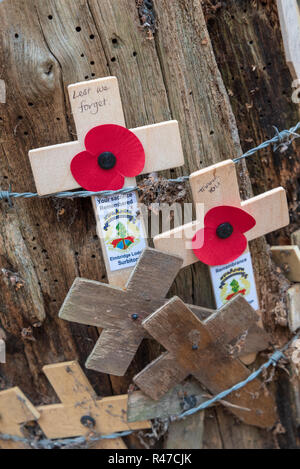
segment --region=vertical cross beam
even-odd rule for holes
[[[61,402],[61,403],[37,407],[40,414],[39,424],[46,436],[51,439],[66,438],[85,436],[92,432],[98,434],[105,435],[128,430],[151,428],[150,422],[146,421],[131,423],[127,423],[127,407],[128,395],[124,395],[101,398],[97,396],[85,375],[76,361],[44,366],[43,370],[54,389]],[[102,440],[97,444],[97,448],[123,449],[126,447],[121,438],[116,439]]]
[[[10,389],[0,392],[0,434],[4,434],[21,437],[24,437],[22,426],[31,421],[38,420],[40,416],[39,411],[35,408],[18,387],[15,387]],[[0,448],[7,449],[24,449],[24,444],[20,442],[15,442],[11,440],[5,441],[0,439]]]
[[[70,168],[71,161],[75,155],[85,150],[84,140],[87,132],[97,126],[108,124],[115,124],[125,127],[125,122],[117,79],[113,77],[107,77],[86,82],[77,83],[68,87],[70,101],[77,134],[77,141],[36,149],[29,152],[30,161],[38,193],[42,195],[52,194],[61,191],[77,189],[79,186],[73,177]],[[147,236],[139,211],[136,192],[106,197],[92,197],[97,224],[97,230],[101,243],[109,282],[120,287],[124,286],[141,252],[147,243]],[[162,123],[144,126],[131,130],[142,143],[145,153],[146,160],[142,174],[163,170],[183,165],[184,161],[179,130],[177,121],[168,121]],[[126,250],[113,245],[114,238],[120,238],[115,235],[116,227],[116,219],[125,223],[128,232],[133,234],[134,240]],[[137,185],[134,178],[126,178],[125,187]]]
[[[298,0],[277,0],[277,5],[283,40],[286,56],[286,60],[294,79],[300,79],[300,5]]]
[[[192,249],[191,239],[196,232],[204,227],[204,215],[214,207],[227,205],[240,208],[254,217],[256,224],[252,229],[245,233],[246,239],[250,241],[285,226],[289,223],[289,216],[285,190],[280,187],[241,202],[235,166],[232,160],[227,160],[191,174],[190,181],[197,217],[195,221],[159,235],[154,238],[155,247],[160,250],[171,254],[175,253],[183,258],[183,267],[199,261]],[[241,286],[241,290],[254,309],[259,309],[259,305],[256,290],[254,276],[250,254],[248,248],[239,258],[227,265],[210,267],[211,275],[217,308],[221,307],[230,298],[239,292],[232,291],[230,284],[234,278]]]
[[[239,354],[244,335],[250,332],[250,328],[255,325],[258,318],[255,312],[249,305],[234,316],[225,314],[227,310],[218,312],[204,323],[199,320],[180,299],[175,297],[157,311],[143,321],[143,326],[167,351],[134,378],[134,382],[148,395],[154,399],[158,399],[186,376],[192,375],[213,394],[217,394],[246,379],[250,374],[249,370],[236,358]],[[256,379],[237,391],[230,394],[226,397],[226,401],[233,405],[229,409],[247,424],[259,426],[264,428],[273,426],[276,420],[275,403],[272,397],[263,387],[261,382]],[[264,342],[257,346],[256,352],[267,345],[266,336]],[[159,373],[160,365],[164,363],[163,373]]]

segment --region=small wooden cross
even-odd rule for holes
[[[276,264],[280,266],[285,276],[292,282],[300,282],[300,250],[298,246],[294,245],[289,245],[287,246],[275,246],[271,247],[271,251],[272,257]]]
[[[117,78],[112,77],[98,79],[74,84],[68,87],[70,101],[76,128],[78,141],[36,149],[29,152],[30,161],[38,193],[42,195],[51,194],[62,191],[77,189],[79,186],[73,177],[70,168],[70,164],[74,156],[85,149],[84,139],[88,131],[97,126],[108,124],[113,124],[125,126],[125,122],[119,90]],[[124,286],[141,252],[146,245],[147,236],[142,222],[137,213],[139,212],[136,193],[132,192],[108,197],[93,197],[93,205],[97,222],[97,231],[101,242],[109,283],[120,286]],[[142,174],[163,170],[183,165],[184,160],[179,130],[178,122],[174,120],[137,128],[131,130],[141,142],[145,151],[146,161]],[[114,223],[116,210],[119,210],[118,217],[122,221],[120,213],[125,208],[128,213],[123,212],[128,226],[128,219],[130,215],[134,226],[131,227],[135,236],[135,241],[128,250],[114,249],[108,236],[107,219],[111,224],[111,230],[115,231],[116,227]],[[127,178],[124,186],[136,186],[135,178]]]
[[[285,191],[282,186],[241,202],[235,165],[232,160],[227,160],[191,174],[190,181],[194,203],[196,207],[196,221],[173,229],[155,237],[154,244],[157,249],[172,254],[177,254],[183,258],[183,267],[199,261],[191,247],[191,239],[195,233],[203,227],[204,215],[211,209],[218,206],[227,205],[237,207],[242,209],[254,217],[256,224],[252,229],[245,233],[246,239],[250,241],[289,224],[289,215]],[[246,298],[255,310],[259,308],[251,259],[248,249],[234,262],[224,266],[215,266],[210,268],[217,308],[221,307],[225,302],[235,294],[231,289],[230,285],[233,279],[240,282]]]
[[[141,321],[167,301],[166,296],[182,264],[182,259],[177,256],[172,256],[147,247],[143,252],[127,284],[126,289],[122,289],[98,282],[80,278],[76,278],[59,312],[59,317],[66,320],[98,327],[104,329],[86,363],[86,367],[97,371],[120,376],[124,375],[133,359],[142,340],[145,336],[145,331],[141,325]]]
[[[277,0],[277,5],[279,17],[282,33],[287,63],[294,79],[300,79],[300,5],[298,0]]]
[[[250,374],[249,370],[242,364],[238,358],[243,352],[243,341],[247,335],[251,333],[250,328],[255,325],[258,317],[255,312],[245,300],[242,308],[229,308],[222,308],[214,315],[204,322],[200,321],[186,305],[179,298],[175,297],[143,321],[143,326],[147,332],[163,345],[167,351],[149,365],[135,377],[134,381],[144,393],[155,399],[159,399],[169,390],[188,376],[192,375],[214,395],[219,393],[246,379]],[[270,394],[266,392],[261,382],[256,379],[239,390],[228,395],[225,400],[232,405],[229,409],[247,424],[263,427],[272,427],[276,420],[275,402]],[[252,345],[256,352],[266,347],[268,343],[267,336],[260,335],[260,342]]]
[[[23,438],[22,426],[31,421],[38,420],[40,416],[39,411],[35,408],[18,387],[14,387],[0,392],[0,434],[6,434]],[[12,440],[6,441],[0,439],[0,448],[7,449],[25,449],[24,443],[11,441]]]
[[[49,405],[37,407],[40,414],[39,424],[48,439],[73,438],[71,437],[85,436],[91,432],[102,435],[107,435],[128,430],[147,429],[152,427],[150,421],[143,421],[131,423],[127,423],[127,407],[128,395],[123,395],[100,398],[96,395],[93,389],[78,363],[74,361],[44,366],[43,370],[54,389],[61,402],[62,403]],[[122,449],[127,448],[121,438],[107,440],[106,439],[100,440],[97,445],[97,449]]]

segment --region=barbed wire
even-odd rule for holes
[[[35,440],[7,434],[0,434],[0,439],[7,441],[20,442],[34,449],[52,449],[59,448],[63,449],[70,448],[70,446],[82,446],[90,445],[104,439],[115,439],[130,435],[138,430],[130,430],[106,435],[95,434],[88,437],[83,436],[75,438],[56,440],[43,439],[41,440]],[[256,370],[250,374],[247,378],[228,389],[223,391],[210,399],[202,403],[198,406],[185,411],[179,415],[170,417],[170,420],[181,420],[198,412],[205,409],[215,403],[222,400],[230,394],[242,388],[255,379],[265,370],[269,368],[272,364],[275,368],[281,358],[287,359],[284,353],[300,336],[300,330],[292,339],[279,350],[276,350],[269,359]]]
[[[67,198],[71,199],[78,198],[83,198],[97,196],[106,197],[121,194],[125,194],[139,189],[139,186],[126,187],[115,191],[100,191],[96,192],[83,190],[73,191],[64,191],[46,195],[39,195],[38,193],[28,192],[20,193],[11,191],[11,185],[8,190],[4,190],[0,191],[0,200],[8,200],[11,206],[13,198]],[[280,132],[277,128],[273,126],[276,133],[274,137],[249,150],[241,156],[233,159],[233,163],[237,163],[243,159],[252,156],[259,151],[273,145],[273,150],[274,152],[278,150],[285,151],[292,142],[300,136],[297,131],[300,127],[300,121],[296,125],[288,130],[284,130]],[[189,176],[182,176],[175,179],[167,179],[168,182],[179,183],[185,182],[189,180]]]

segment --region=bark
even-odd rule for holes
[[[74,140],[76,136],[66,92],[67,84],[112,74],[118,77],[127,126],[135,127],[173,118],[179,120],[186,161],[185,167],[165,174],[181,175],[242,153],[237,129],[241,135],[243,150],[262,141],[273,132],[271,125],[287,128],[299,119],[298,107],[290,102],[289,88],[291,80],[285,61],[274,2],[241,2],[227,1],[218,11],[210,10],[210,3],[197,0],[155,0],[152,21],[154,35],[145,27],[134,0],[5,0],[1,3],[0,76],[6,87],[6,102],[0,105],[0,186],[5,190],[10,183],[15,192],[35,191],[27,153],[29,149]],[[1,201],[0,238],[0,268],[5,269],[0,275],[0,327],[6,332],[7,364],[0,367],[0,387],[19,386],[35,405],[55,402],[56,397],[41,371],[43,365],[77,358],[82,366],[93,347],[98,335],[95,328],[68,323],[58,319],[58,311],[75,277],[79,276],[105,282],[106,276],[90,200],[66,201],[18,199],[12,207]],[[204,436],[205,448],[261,448],[275,446],[272,433],[237,423],[229,413],[220,408],[207,412]],[[248,163],[254,191],[258,193],[281,184],[287,187],[291,205],[295,197],[298,159],[295,151],[289,150],[287,159],[266,150],[261,158],[255,158]],[[274,308],[281,305],[278,289],[281,285],[273,270],[265,241],[259,239],[252,247],[259,291],[267,327],[273,332],[275,342],[287,340],[286,330],[275,325]],[[213,302],[207,270],[198,263],[178,276],[172,291],[189,303],[212,307]],[[125,378],[118,378],[88,371],[87,375],[99,395],[126,392],[133,375],[158,354],[158,346],[145,340]],[[281,446],[290,447],[298,444],[292,412],[285,406],[281,414],[287,433],[280,440]],[[251,194],[250,180],[243,163],[240,167],[241,188],[244,195]],[[280,400],[289,400],[289,383],[281,380],[277,386]],[[287,240],[288,230],[282,230],[279,236],[268,239],[282,242]],[[203,2],[214,49],[211,44],[202,9]],[[140,445],[137,440],[131,439],[128,444],[136,448]],[[254,142],[244,142],[251,136]],[[293,211],[293,223],[298,215]],[[245,107],[253,102],[253,108]]]

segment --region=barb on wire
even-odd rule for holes
[[[12,203],[12,198],[50,198],[48,197],[57,198],[68,198],[72,199],[77,198],[83,198],[95,196],[107,197],[113,195],[129,193],[140,188],[136,186],[134,187],[128,187],[113,191],[103,191],[95,192],[82,190],[76,191],[65,191],[43,196],[41,196],[37,193],[27,192],[23,193],[11,192],[11,187],[7,190],[0,191],[0,200],[8,200],[11,205]],[[258,151],[273,145],[273,151],[277,151],[279,149],[283,151],[296,139],[300,137],[297,131],[300,127],[300,121],[296,125],[288,130],[284,130],[279,132],[277,128],[273,126],[275,130],[276,134],[273,138],[264,142],[258,146],[248,151],[242,155],[234,159],[233,162],[236,163],[243,159],[251,156],[258,152]],[[189,181],[189,176],[182,176],[175,179],[168,179],[169,182],[178,183]]]
[[[196,407],[190,409],[177,416],[169,417],[173,420],[179,420],[205,409],[218,401],[222,401],[227,396],[233,392],[238,390],[245,386],[250,382],[257,378],[263,371],[272,365],[275,367],[280,359],[287,357],[283,354],[290,346],[290,345],[300,337],[300,330],[284,347],[274,352],[267,362],[266,362],[248,376],[248,378],[240,382],[228,389],[223,391],[217,395]],[[134,431],[122,431],[124,432],[115,433],[108,435],[100,435],[96,434],[89,438],[83,437],[85,436],[70,439],[56,440],[43,439],[38,441],[6,434],[0,434],[0,439],[5,440],[9,440],[26,444],[36,449],[44,449],[65,448],[72,446],[85,445],[105,439],[113,439],[118,438],[132,434]]]
[[[300,121],[293,127],[288,130],[284,130],[280,132],[278,130],[275,126],[272,127],[276,130],[276,135],[271,139],[264,142],[258,146],[248,151],[239,157],[232,160],[236,163],[241,160],[250,156],[263,149],[273,145],[273,150],[274,152],[281,148],[289,146],[295,139],[300,138],[300,134],[296,133],[300,126]]]

